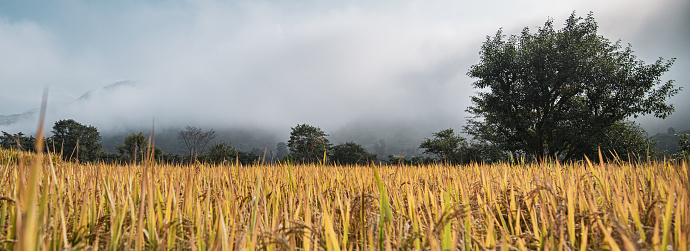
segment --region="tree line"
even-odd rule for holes
[[[209,164],[238,164],[248,165],[278,161],[305,164],[367,165],[371,163],[382,164],[402,164],[411,165],[435,163],[443,163],[451,165],[478,162],[514,161],[518,157],[489,143],[475,140],[469,140],[461,136],[451,128],[434,133],[432,138],[426,138],[419,146],[427,156],[408,157],[389,155],[382,159],[359,144],[350,142],[335,145],[331,144],[326,133],[318,127],[305,124],[299,124],[291,129],[290,137],[287,143],[279,142],[276,146],[276,155],[268,161],[265,152],[241,152],[227,142],[217,142],[207,147],[215,137],[215,130],[204,131],[198,127],[188,126],[178,133],[179,142],[186,146],[189,155],[165,154],[157,147],[141,132],[126,136],[122,144],[116,147],[116,153],[105,152],[100,143],[101,136],[96,127],[79,123],[71,119],[56,121],[52,131],[53,136],[45,138],[46,146],[45,151],[61,156],[64,160],[83,162],[105,162],[123,164],[140,164],[148,157],[156,161],[172,164],[204,163]],[[625,160],[637,160],[641,157],[647,157],[658,153],[654,147],[654,143],[639,126],[631,122],[626,122],[620,127],[612,129],[613,133],[608,135],[608,156]],[[35,151],[33,147],[36,139],[21,132],[14,134],[3,132],[0,136],[0,147],[25,151]],[[669,156],[673,159],[687,158],[690,151],[690,141],[687,134],[679,134],[678,151]]]
[[[241,152],[226,142],[217,142],[209,147],[209,143],[216,137],[213,129],[205,131],[198,127],[188,126],[183,130],[178,132],[178,141],[187,148],[188,155],[170,154],[165,154],[141,132],[132,134],[124,138],[123,144],[116,147],[117,153],[109,153],[104,151],[100,143],[101,137],[97,128],[91,125],[84,125],[72,119],[56,121],[52,129],[52,136],[44,138],[46,147],[44,151],[60,156],[66,161],[93,162],[97,161],[136,164],[142,162],[149,157],[155,160],[173,164],[182,163],[198,163],[226,164],[230,163],[255,164],[265,160],[265,156],[255,152]],[[376,159],[376,155],[368,153],[361,145],[350,142],[343,144],[332,146],[326,138],[326,134],[319,128],[303,124],[295,127],[287,144],[283,142],[279,142],[276,147],[277,154],[276,159],[282,161],[292,161],[302,163],[316,163],[318,159],[329,163],[352,164],[365,164]],[[24,151],[35,151],[34,146],[36,139],[21,132],[12,135],[3,131],[0,137],[0,147]],[[324,159],[316,158],[324,153]]]
[[[463,129],[470,139],[463,138],[451,128],[434,133],[432,138],[425,139],[419,147],[430,156],[410,159],[389,155],[386,162],[413,164],[432,162],[459,163],[509,161],[517,158],[536,161],[550,160],[577,160],[586,157],[593,159],[601,152],[607,158],[627,161],[646,159],[657,154],[655,143],[640,126],[629,119],[651,114],[662,119],[672,114],[676,109],[665,101],[682,90],[672,80],[662,81],[663,74],[669,71],[675,59],[665,60],[660,58],[650,65],[635,57],[630,45],[623,47],[620,41],[613,42],[598,34],[598,25],[591,12],[584,19],[573,12],[560,30],[555,29],[551,18],[534,32],[525,27],[519,35],[505,36],[500,28],[494,36],[487,36],[479,51],[479,62],[471,66],[467,75],[478,80],[471,84],[477,91],[466,111],[471,115]],[[206,149],[215,136],[215,131],[187,126],[177,137],[189,149],[186,156],[162,154],[159,149],[151,149],[143,133],[128,136],[116,155],[101,155],[100,137],[95,127],[82,125],[72,120],[57,121],[47,146],[65,158],[91,162],[100,158],[131,162],[141,161],[147,151],[162,160],[172,162],[206,162],[213,163],[230,162],[251,163],[266,159],[260,152],[244,153],[224,142],[219,142]],[[320,128],[305,124],[293,126],[289,141],[276,145],[277,159],[301,163],[322,163],[363,164],[381,160],[354,142],[332,145]],[[20,134],[4,134],[1,146],[22,148],[36,139]],[[673,158],[688,155],[688,135],[679,135],[678,151]]]

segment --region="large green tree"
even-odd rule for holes
[[[500,29],[494,37],[488,37],[481,47],[479,63],[470,67],[468,76],[479,79],[472,86],[482,90],[472,97],[472,105],[466,110],[473,115],[464,129],[478,140],[490,142],[504,150],[520,154],[532,155],[538,158],[546,157],[571,158],[578,154],[601,145],[611,127],[627,118],[650,114],[663,119],[674,111],[673,105],[665,103],[666,99],[676,94],[681,89],[675,87],[672,81],[662,82],[661,77],[672,65],[675,59],[667,60],[660,58],[652,64],[646,64],[635,56],[630,46],[623,48],[619,42],[612,42],[597,33],[598,26],[591,13],[585,18],[577,17],[574,12],[566,21],[563,29],[555,30],[551,19],[533,33],[526,27],[519,36],[513,35],[507,38]]]
[[[324,158],[330,151],[330,143],[326,136],[329,136],[319,128],[306,124],[298,124],[297,126],[291,129],[290,138],[287,144],[290,150],[289,157],[296,161],[306,163],[314,163]]]
[[[52,132],[53,134],[49,143],[49,147],[56,152],[61,153],[63,158],[67,160],[92,161],[97,160],[101,152],[102,146],[100,143],[101,137],[96,127],[90,125],[86,126],[79,123],[72,119],[58,121],[54,124]]]

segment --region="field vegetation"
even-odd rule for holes
[[[629,163],[617,161],[589,160],[568,163],[550,162],[447,165],[378,165],[260,164],[250,166],[236,165],[171,165],[146,161],[138,165],[122,165],[66,162],[53,156],[0,149],[0,249],[42,250],[85,249],[106,250],[453,250],[634,250],[688,250],[690,238],[690,175],[686,162],[653,162]]]
[[[322,129],[302,123],[293,128],[288,141],[276,144],[277,159],[266,164],[266,147],[261,158],[253,151],[245,154],[226,142],[217,142],[205,153],[216,132],[189,126],[177,135],[188,151],[189,156],[165,155],[154,146],[153,124],[149,141],[141,132],[126,137],[117,154],[104,152],[98,128],[69,119],[57,121],[49,138],[43,135],[48,90],[44,90],[37,135],[1,133],[0,140],[0,250],[448,250],[690,250],[690,145],[687,134],[678,134],[678,151],[667,159],[652,159],[654,143],[630,118],[648,115],[666,119],[676,108],[665,101],[682,90],[671,80],[661,80],[676,59],[660,59],[648,65],[634,55],[632,49],[597,34],[598,26],[592,13],[583,18],[572,13],[561,29],[555,29],[551,19],[533,33],[527,27],[518,35],[504,36],[502,29],[482,43],[479,62],[471,66],[467,76],[478,79],[471,85],[478,90],[466,111],[472,115],[462,130],[473,137],[470,142],[449,128],[433,134],[434,139],[425,139],[419,147],[436,158],[390,155],[385,165],[380,160],[386,152],[385,141],[378,141],[375,155],[353,141],[333,146]]]

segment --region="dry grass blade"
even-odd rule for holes
[[[36,154],[33,162],[30,167],[29,174],[28,172],[29,178],[26,185],[26,188],[21,195],[22,200],[24,203],[22,211],[22,220],[21,231],[19,235],[18,250],[36,250],[38,242],[38,232],[39,226],[37,226],[38,215],[37,214],[38,192],[39,180],[41,175],[43,158],[43,129],[47,100],[48,91],[47,86],[44,90],[40,111],[37,135],[37,139],[35,143]]]
[[[660,249],[687,250],[689,202],[683,163],[599,163],[595,165],[588,161],[573,163],[474,164],[463,166],[336,166],[283,164],[246,166],[236,165],[167,165],[148,158],[143,166],[58,162],[26,167],[24,159],[38,159],[34,154],[0,149],[0,224],[0,250],[49,250],[74,249],[142,250],[151,249],[198,250],[218,249],[239,250],[425,250],[450,249],[473,250],[533,250]]]

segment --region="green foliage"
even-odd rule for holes
[[[659,153],[657,149],[657,142],[647,135],[646,131],[641,128],[640,125],[630,121],[617,121],[603,133],[603,137],[596,140],[602,150],[602,154],[611,159],[617,157],[624,161],[633,160],[644,160]],[[598,159],[598,150],[595,146],[594,148],[586,149],[577,155],[586,155],[591,159]]]
[[[237,160],[240,164],[245,165],[250,165],[259,163],[259,162],[261,158],[259,155],[253,153],[249,153],[241,151],[238,151],[238,155],[236,160],[232,160],[231,163],[236,163]]]
[[[631,47],[622,48],[619,42],[614,43],[597,34],[598,26],[591,13],[585,18],[576,17],[574,13],[566,20],[564,28],[555,31],[551,19],[534,34],[526,27],[519,36],[510,36],[507,40],[500,29],[494,37],[487,37],[480,50],[480,62],[470,68],[468,75],[478,79],[472,86],[487,91],[481,92],[472,98],[473,105],[466,110],[475,116],[468,123],[464,129],[478,140],[489,142],[509,152],[530,155],[540,158],[548,156],[569,159],[600,144],[612,127],[629,117],[650,114],[663,118],[674,112],[673,105],[665,103],[666,99],[676,94],[681,89],[675,87],[672,81],[662,83],[660,78],[672,66],[674,59],[666,61],[660,58],[654,63],[648,65],[634,56]]]
[[[376,154],[369,153],[360,145],[353,142],[346,142],[348,143],[341,144],[334,146],[331,150],[331,162],[342,165],[366,165],[372,161],[378,159]]]
[[[677,131],[672,128],[668,128],[674,130],[669,130],[665,133],[658,133],[651,137],[657,144],[657,146],[659,153],[656,157],[660,157],[663,158],[663,155],[671,155],[675,154],[679,152],[679,148],[678,148],[681,134],[690,134],[690,129]]]
[[[290,139],[287,144],[290,150],[289,157],[297,162],[306,163],[315,163],[322,160],[325,154],[327,156],[330,151],[330,141],[324,137],[328,136],[320,128],[304,124],[298,125],[291,130]]]
[[[35,142],[35,138],[32,136],[27,137],[21,132],[14,134],[10,134],[6,132],[2,131],[2,135],[0,135],[0,147],[5,149],[9,149],[27,151],[35,151],[34,146]]]
[[[460,151],[462,155],[460,157],[460,163],[468,163],[472,162],[481,163],[479,162],[493,163],[501,161],[507,161],[509,158],[509,154],[495,145],[490,142],[482,141],[473,141],[467,146],[462,147]]]
[[[184,156],[177,154],[167,154],[163,153],[155,159],[161,163],[172,164],[181,164],[184,162],[185,158]]]
[[[424,153],[429,154],[435,155],[438,159],[442,161],[451,163],[455,163],[461,154],[460,146],[467,147],[467,140],[454,133],[454,129],[450,128],[448,129],[442,130],[436,133],[433,133],[434,137],[432,140],[427,138],[420,144],[420,148],[425,148]]]
[[[673,154],[672,158],[677,160],[685,158],[686,160],[690,158],[690,142],[689,135],[687,134],[676,134],[680,139],[679,138],[678,145],[678,149],[677,153]]]
[[[124,141],[124,145],[118,146],[117,150],[123,160],[132,163],[142,162],[147,154],[149,154],[148,147],[148,141],[141,131],[137,134],[133,134],[126,137]],[[162,151],[157,147],[154,146],[154,158],[161,155]]]
[[[100,143],[101,137],[96,127],[90,125],[88,126],[83,125],[71,119],[57,121],[54,125],[52,132],[53,134],[48,145],[50,148],[54,147],[54,149],[49,149],[62,154],[63,159],[68,160],[77,160],[82,162],[87,161],[94,161],[98,159],[101,152],[102,147]]]
[[[99,154],[98,162],[112,164],[122,164],[123,158],[123,156],[122,155],[117,153],[101,152],[100,156]]]
[[[690,153],[690,141],[688,137],[688,134],[679,134],[680,139],[678,143],[679,152],[681,152],[687,155],[688,154]]]
[[[212,163],[219,164],[228,161],[230,162],[236,159],[239,151],[224,142],[220,143],[217,143],[211,147],[206,155],[206,160]]]
[[[238,150],[230,145],[224,142],[220,143],[217,143],[212,146],[206,154],[198,156],[199,160],[207,163],[218,164],[236,164],[239,162],[240,164],[247,165],[257,164],[260,160],[260,156],[256,154],[252,153],[243,152]]]
[[[288,156],[288,148],[286,143],[284,142],[278,142],[276,146],[276,158],[280,160]]]
[[[472,162],[494,162],[506,159],[505,152],[495,147],[489,143],[483,142],[472,142],[470,143],[465,139],[454,133],[454,129],[450,128],[433,133],[434,137],[433,139],[426,139],[420,144],[420,148],[425,148],[424,153],[435,155],[438,161],[444,162],[450,164],[464,164]]]
[[[390,165],[404,165],[411,166],[415,165],[432,164],[436,162],[437,161],[432,158],[424,156],[416,156],[409,158],[405,158],[402,156],[391,155],[387,155],[387,159],[388,160],[384,161]]]

